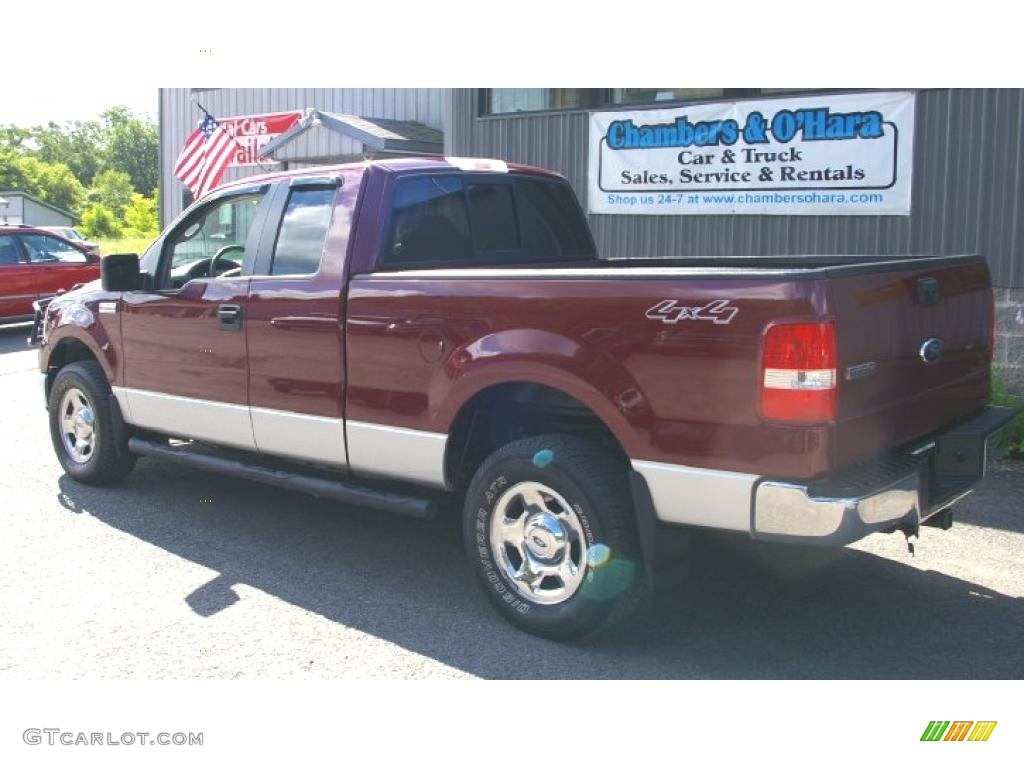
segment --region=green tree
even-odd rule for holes
[[[133,193],[130,202],[123,210],[124,235],[128,237],[149,237],[154,236],[158,233],[159,227],[157,212],[157,204],[155,196],[151,197],[146,197],[138,193]]]
[[[149,196],[158,186],[158,137],[156,124],[137,119],[125,106],[115,106],[103,113],[105,140],[103,155],[103,167],[127,173],[135,190]]]
[[[24,157],[13,149],[0,146],[0,189],[21,191],[31,195],[40,196],[40,191],[37,177],[29,174],[28,170],[23,163]]]
[[[158,182],[158,137],[156,124],[138,118],[124,106],[116,106],[103,113],[101,121],[79,121],[28,128],[12,125],[0,126],[0,189],[19,190],[77,214],[90,206],[95,226],[109,230],[105,216],[91,205],[98,204],[114,217],[115,226],[122,227],[126,209],[131,208],[130,229],[147,230],[151,225],[149,215]],[[137,193],[142,197],[140,202],[132,197]]]
[[[38,147],[36,154],[42,161],[54,163],[58,162],[67,165],[83,185],[91,186],[103,162],[104,134],[99,123],[94,121],[76,121],[61,126],[51,121],[46,127],[33,128],[32,137]]]
[[[85,192],[84,188],[68,167],[60,163],[46,163],[31,155],[20,155],[9,150],[0,150],[0,188],[18,190],[38,197],[46,202],[74,213],[78,212],[85,199]]]
[[[126,172],[110,169],[106,169],[97,174],[94,180],[93,185],[88,194],[89,202],[99,202],[117,216],[121,216],[123,210],[131,201],[134,190],[130,176]]]
[[[109,238],[121,236],[121,228],[114,214],[100,203],[94,201],[82,212],[80,228],[87,237],[105,237]]]
[[[30,129],[22,128],[14,125],[0,126],[0,148],[5,148],[18,150],[22,148],[31,137],[32,133]]]
[[[39,165],[38,173],[42,199],[51,204],[71,212],[77,215],[85,201],[85,190],[82,184],[75,176],[69,167],[61,163],[46,163],[38,161]],[[30,161],[35,158],[25,158]]]

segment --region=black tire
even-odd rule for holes
[[[127,435],[117,405],[103,370],[95,361],[81,361],[67,365],[58,372],[50,390],[48,405],[51,438],[55,452],[65,472],[76,481],[92,485],[109,484],[122,478],[134,468],[136,457],[127,450]],[[70,390],[77,390],[84,396],[92,416],[92,441],[88,451],[77,462],[64,442],[61,407],[65,396]]]
[[[486,595],[504,618],[528,633],[559,640],[588,637],[621,628],[637,618],[647,606],[649,594],[629,488],[627,466],[608,452],[582,438],[553,434],[524,439],[503,446],[484,461],[475,474],[466,495],[464,510],[464,539],[467,553]],[[516,504],[514,489],[524,483],[537,483],[556,492],[575,514],[586,542],[586,568],[580,584],[570,596],[554,605],[537,602],[512,580],[507,563],[519,555],[513,547],[503,558],[491,538],[491,525],[501,504]],[[524,519],[534,507],[521,506]],[[554,508],[561,509],[561,502],[551,502]],[[508,519],[507,508],[501,519]]]

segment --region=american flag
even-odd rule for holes
[[[200,199],[218,184],[236,148],[234,140],[214,118],[207,114],[196,129],[187,139],[174,168],[174,175],[183,181],[196,199]]]

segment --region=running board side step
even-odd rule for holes
[[[283,488],[367,508],[429,520],[434,520],[439,512],[436,501],[383,490],[285,468],[267,466],[259,463],[193,450],[187,447],[175,447],[163,442],[134,436],[129,438],[128,449],[135,454],[174,461],[195,468]]]

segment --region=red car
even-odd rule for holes
[[[100,275],[99,258],[66,239],[38,228],[23,226],[0,226],[0,322],[14,322],[33,319],[33,301],[55,295],[60,290],[98,279]]]

